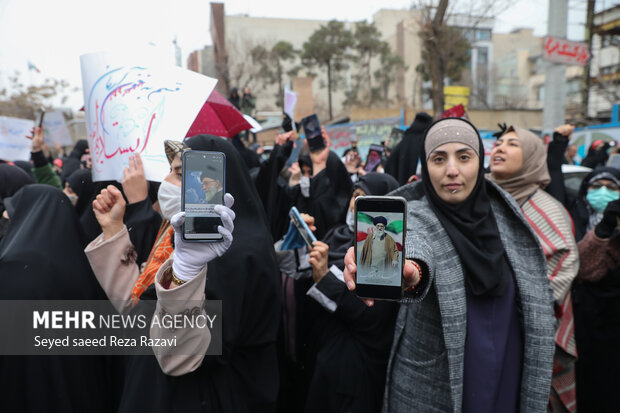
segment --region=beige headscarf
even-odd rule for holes
[[[528,130],[512,126],[506,130],[505,134],[514,131],[520,140],[523,156],[523,164],[520,170],[511,177],[507,179],[499,179],[494,177],[492,173],[487,174],[487,178],[496,183],[513,197],[520,206],[538,189],[546,187],[551,181],[547,165],[547,153],[541,139]]]

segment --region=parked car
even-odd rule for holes
[[[562,167],[562,171],[567,195],[574,200],[577,197],[581,184],[585,176],[589,174],[593,170],[587,167],[575,165],[563,164]]]

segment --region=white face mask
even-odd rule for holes
[[[354,214],[350,208],[348,209],[347,210],[346,220],[345,222],[351,232],[354,232],[355,218]]]
[[[310,196],[310,178],[308,177],[302,176],[300,179],[300,187],[302,195],[307,198]]]
[[[158,200],[162,214],[165,219],[170,220],[172,216],[181,211],[181,187],[173,184],[167,181],[162,181],[158,191]]]

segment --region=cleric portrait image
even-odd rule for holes
[[[381,212],[362,212],[358,211],[357,216],[357,282],[363,284],[401,286],[402,241],[403,237],[403,222],[401,213]]]

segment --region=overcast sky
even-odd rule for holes
[[[184,67],[188,54],[211,42],[209,31],[209,0],[108,0],[96,2],[91,0],[0,0],[0,88],[6,86],[6,76],[16,70],[21,71],[23,83],[40,83],[46,77],[67,79],[72,85],[81,87],[79,56],[84,53],[130,47],[156,47],[173,62],[172,40],[176,37],[182,51]],[[412,0],[314,0],[310,1],[276,0],[224,0],[226,14],[247,14],[254,17],[269,17],[310,19],[371,20],[373,14],[381,8],[410,8]],[[536,35],[545,35],[547,7],[545,0],[514,0],[514,4],[496,18],[495,32],[505,33],[519,27],[534,27]],[[569,0],[569,38],[575,40],[583,39],[586,0]],[[597,0],[597,10],[620,4],[620,0]],[[82,105],[79,93],[68,102],[74,110]],[[28,70],[28,60],[41,70],[41,74]]]

